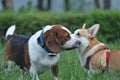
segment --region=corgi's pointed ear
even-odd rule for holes
[[[84,23],[82,29],[85,29],[86,23]]]
[[[100,25],[98,24],[97,24],[93,25],[93,26],[89,28],[89,33],[91,37],[95,37],[99,29]]]

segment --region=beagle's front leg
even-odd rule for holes
[[[30,67],[30,75],[32,79],[33,80],[39,80],[39,77],[37,71],[32,67]]]
[[[54,78],[54,80],[58,80],[59,68],[57,63],[56,65],[52,67],[52,70],[51,68]]]

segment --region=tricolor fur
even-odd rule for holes
[[[83,29],[79,29],[75,30],[74,34],[73,34],[81,43],[78,49],[78,55],[80,59],[81,65],[82,66],[89,72],[87,73],[92,72],[93,74],[98,72],[100,71],[104,71],[109,69],[109,70],[113,69],[111,70],[120,70],[120,51],[118,50],[113,50],[109,51],[109,50],[105,44],[97,40],[95,37],[99,29],[99,24],[96,24],[91,27],[87,29],[85,27],[85,23],[82,28]]]
[[[48,69],[51,68],[52,72],[53,72],[54,80],[58,80],[58,71],[59,73],[58,62],[60,57],[59,54],[62,51],[67,50],[75,48],[80,44],[78,40],[73,36],[72,36],[70,31],[68,29],[61,25],[49,25],[43,28],[44,29],[37,32],[30,37],[27,37],[23,35],[19,35],[15,34],[14,35],[15,27],[14,25],[7,30],[6,35],[7,42],[5,48],[5,64],[8,69],[8,70],[12,67],[12,63],[14,62],[24,71],[29,71],[32,78],[32,80],[39,80],[38,75],[39,73],[43,73],[44,72]],[[44,42],[45,48],[46,48],[53,53],[48,53],[48,51],[41,46],[40,36],[42,36],[42,42]]]

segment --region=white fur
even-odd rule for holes
[[[54,76],[54,80],[58,80],[58,78]]]
[[[48,54],[39,44],[38,46],[37,39],[40,35],[41,31],[39,31],[36,33],[30,38],[29,43],[29,51],[31,66],[33,66],[29,69],[33,68],[31,72],[35,72],[33,71],[40,73],[41,73],[48,69],[49,68],[50,68],[58,62],[59,58],[59,54],[54,57],[50,58],[52,57],[48,56]]]
[[[89,44],[89,40],[87,38],[83,37],[79,38],[79,39],[81,42],[80,47],[78,49],[80,55],[82,55],[84,51],[87,47]]]
[[[16,27],[14,26],[16,25],[13,25],[9,27],[6,33],[6,39],[8,35],[13,35]]]
[[[44,33],[52,28],[54,26],[48,25],[43,28],[43,33]]]
[[[10,71],[11,71],[12,67],[14,66],[14,62],[10,60],[8,62],[8,66],[7,70]]]
[[[71,33],[67,28],[62,26],[63,29],[67,31],[67,32],[71,34]]]
[[[82,54],[83,56],[83,53],[89,44],[89,40],[86,38],[81,36],[80,38],[76,36],[78,35],[75,35],[81,31],[81,29],[77,29],[77,31],[76,29],[73,35],[76,37],[74,38],[76,38],[81,42],[80,46],[78,48],[78,53],[80,54],[78,54],[81,64],[81,66],[84,66],[85,61],[84,63],[82,56],[83,58]]]
[[[30,74],[33,80],[35,80],[33,79],[39,80],[38,75],[38,73],[42,73],[53,66],[57,63],[58,63],[60,56],[58,53],[56,56],[52,57],[47,55],[49,54],[38,44],[37,39],[40,35],[42,31],[42,30],[41,30],[37,32],[33,35],[31,37],[29,40],[28,44],[29,48],[29,53],[31,66],[30,69]],[[72,39],[73,37],[71,39],[64,44],[64,48],[67,48],[73,46],[75,43],[76,39]],[[43,29],[43,32],[47,32],[46,31],[51,29],[53,27],[51,26],[47,26]],[[58,80],[58,78],[56,77],[53,78],[56,80]],[[68,29],[63,28],[63,29],[67,30]]]

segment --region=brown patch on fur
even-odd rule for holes
[[[103,45],[99,46],[99,47],[96,51],[92,56],[88,57],[90,59],[88,63],[87,61],[87,64],[85,66],[88,70],[89,68],[89,62],[91,62],[92,66],[92,68],[96,69],[101,68],[104,70],[104,69],[106,65],[106,54],[104,53],[107,48],[107,46],[106,45]],[[92,47],[90,49],[85,51],[85,53],[91,49]],[[99,55],[99,59],[98,57]],[[104,57],[103,58],[103,56],[104,56]]]
[[[92,64],[92,68],[95,69],[100,69],[104,70],[106,66],[106,51],[107,47],[105,46],[101,46],[94,55],[91,56],[90,64],[91,63]],[[113,70],[120,70],[120,50],[112,50],[111,53],[109,62],[110,68],[108,69]]]
[[[79,29],[79,34],[80,35],[76,34],[76,37],[79,38],[83,36],[84,37],[89,38],[89,36],[88,31],[90,30],[84,29]]]
[[[70,35],[66,30],[62,29],[62,26],[60,25],[54,25],[53,28],[52,28],[43,34],[43,38],[46,44],[46,45],[50,51],[57,53],[58,53],[62,50],[61,47],[63,44],[71,38]]]
[[[11,49],[10,42],[12,38],[8,41],[7,42],[5,48],[5,56],[4,61],[6,69],[8,67],[7,62],[8,60],[12,60],[13,62],[13,59]]]
[[[103,45],[99,46],[99,47],[96,51],[91,57],[90,55],[90,63],[92,64],[92,68],[95,69],[100,69],[104,70],[106,65],[106,56],[105,51],[107,48],[107,46],[106,45]],[[89,47],[88,45],[88,49],[87,47],[85,51],[84,54],[89,51],[92,47],[100,43],[101,42],[97,41],[94,37],[94,40],[91,41]],[[99,56],[99,57],[98,58],[98,56]]]
[[[90,64],[91,63],[92,64],[92,68],[95,69],[100,69],[104,70],[106,66],[106,57],[105,50],[105,49],[98,52],[91,56]]]
[[[28,43],[26,43],[24,47],[24,53],[25,65],[27,69],[29,69],[31,64],[30,63],[29,53],[28,48]]]
[[[87,29],[82,29],[80,33],[81,33],[81,35],[87,38],[89,38],[89,30]]]

